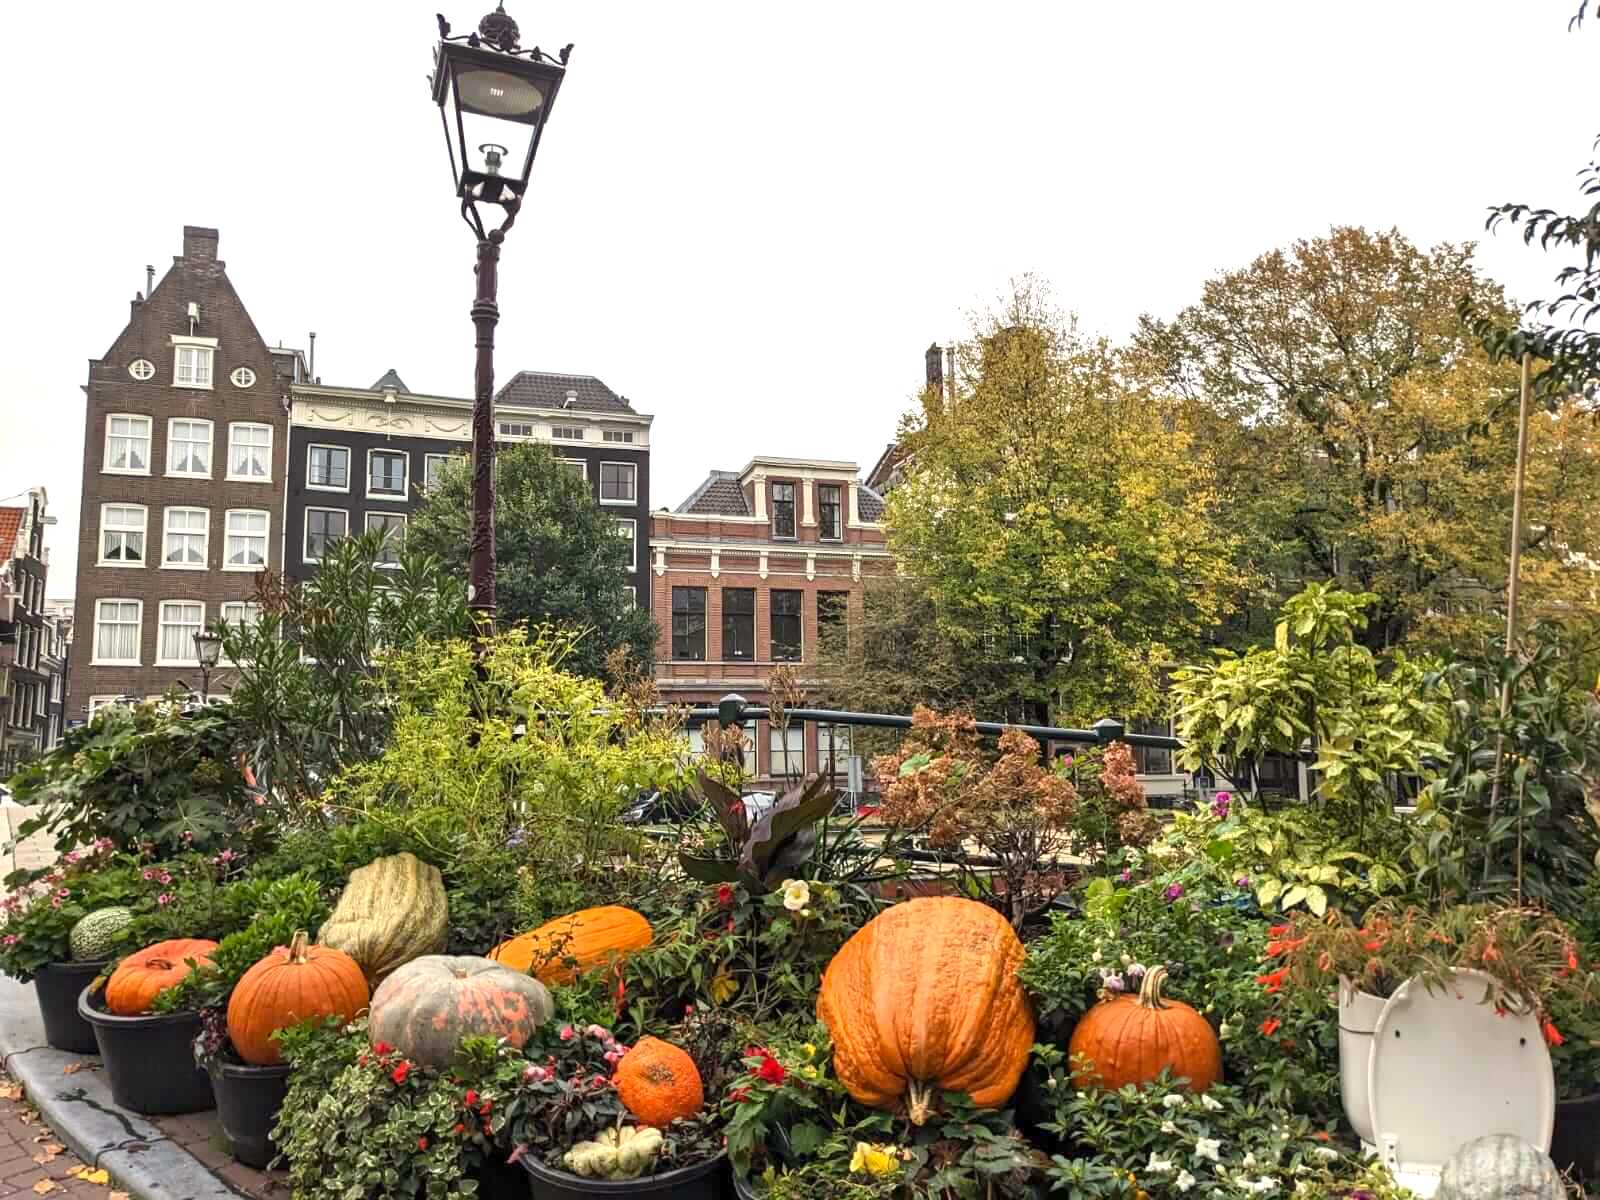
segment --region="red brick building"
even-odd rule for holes
[[[811,681],[821,625],[860,619],[864,578],[893,569],[882,521],[882,497],[858,481],[858,466],[853,462],[756,457],[739,472],[714,471],[679,508],[652,514],[650,536],[651,607],[659,625],[656,678],[664,700],[676,704],[709,704],[734,691],[758,705],[767,703],[767,679],[776,666],[794,666],[803,685]],[[849,755],[847,729],[791,728],[787,747],[789,771],[799,770],[801,754],[809,771],[831,758],[838,765]],[[783,746],[764,720],[751,731],[755,754],[751,772],[765,777],[785,771]]]

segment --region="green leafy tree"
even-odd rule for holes
[[[520,625],[529,629],[548,624],[580,632],[565,668],[588,676],[602,677],[607,656],[620,645],[639,668],[649,670],[658,630],[648,611],[631,603],[626,588],[632,583],[627,542],[618,536],[612,517],[595,504],[583,480],[542,445],[524,444],[505,448],[498,454],[496,516],[498,618],[501,626]],[[470,474],[465,460],[447,467],[437,488],[410,520],[407,542],[465,573],[469,564]]]
[[[1087,719],[1110,712],[1148,714],[1157,710],[1162,668],[1196,645],[1237,602],[1241,584],[1233,536],[1217,524],[1214,482],[1194,453],[1181,406],[1166,402],[1148,385],[1141,361],[1083,336],[1030,286],[1023,286],[959,351],[961,385],[948,408],[933,398],[902,427],[909,463],[904,481],[887,498],[891,545],[904,572],[922,586],[933,603],[937,628],[965,656],[1001,657],[1017,668],[1020,709],[1032,720],[1046,724],[1057,712]]]

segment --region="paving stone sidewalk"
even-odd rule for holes
[[[21,1088],[7,1076],[0,1073],[0,1198],[49,1196],[69,1200],[88,1198],[95,1200],[127,1200],[128,1193],[114,1190],[104,1172],[97,1173],[68,1151],[21,1096]]]

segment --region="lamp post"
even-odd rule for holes
[[[493,404],[495,327],[498,321],[497,270],[501,243],[519,213],[542,134],[572,50],[570,43],[553,58],[537,48],[522,50],[517,24],[500,5],[481,20],[475,33],[452,37],[448,21],[438,16],[440,35],[431,82],[433,98],[440,111],[462,216],[477,239],[475,300],[470,311],[476,331],[476,361],[472,432],[473,449],[469,603],[480,640],[493,631],[496,609],[495,482],[494,477],[495,431]],[[480,206],[502,211],[498,228],[485,224]]]
[[[219,663],[223,639],[214,629],[207,629],[193,633],[196,655],[201,674],[201,705],[207,704],[209,696],[209,674]]]

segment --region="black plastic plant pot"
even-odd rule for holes
[[[94,1029],[79,1013],[78,1002],[80,995],[106,967],[107,961],[50,963],[40,967],[33,980],[48,1045],[59,1050],[82,1054],[96,1054],[98,1050]]]
[[[501,1161],[493,1161],[480,1164],[470,1174],[478,1183],[477,1200],[527,1200],[530,1196],[530,1181],[528,1173],[518,1164]]]
[[[532,1200],[587,1200],[594,1197],[626,1197],[632,1200],[723,1200],[725,1193],[726,1151],[707,1161],[679,1169],[629,1180],[598,1180],[586,1178],[548,1167],[531,1156],[525,1156],[520,1161],[530,1177]]]
[[[1572,1171],[1590,1185],[1600,1181],[1600,1092],[1587,1096],[1557,1102],[1550,1151],[1550,1156],[1559,1170]]]
[[[731,1174],[734,1195],[739,1200],[764,1200],[765,1194],[764,1185],[759,1184],[734,1169]]]
[[[102,997],[85,988],[78,1001],[78,1012],[93,1027],[114,1100],[122,1108],[145,1115],[167,1115],[211,1110],[214,1102],[209,1075],[194,1064],[193,1043],[201,1028],[200,1015],[193,1012],[157,1015],[117,1016],[105,1011]]]
[[[257,1066],[215,1061],[209,1068],[210,1082],[220,1123],[234,1157],[243,1164],[255,1168],[265,1168],[277,1152],[270,1135],[287,1092],[290,1070],[289,1065]]]

